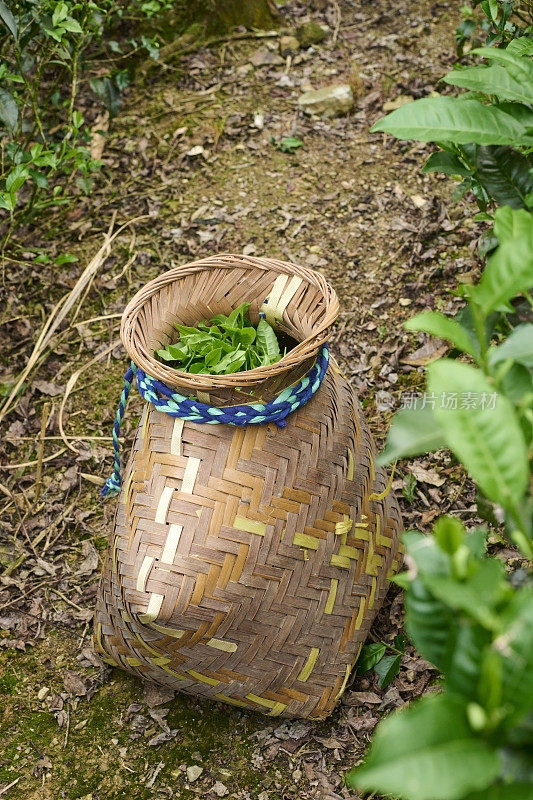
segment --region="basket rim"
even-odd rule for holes
[[[170,269],[143,286],[128,303],[122,315],[120,335],[124,346],[132,361],[148,375],[172,386],[189,387],[196,390],[251,387],[291,370],[306,360],[316,355],[331,335],[331,330],[339,312],[339,300],[335,291],[322,274],[309,268],[272,258],[229,253],[222,253]],[[324,312],[319,323],[315,327],[312,334],[301,341],[276,363],[229,375],[191,374],[174,369],[157,360],[139,341],[140,313],[145,305],[166,286],[193,274],[216,269],[258,269],[299,277],[322,293]]]

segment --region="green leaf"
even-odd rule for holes
[[[47,176],[35,169],[29,168],[29,174],[37,187],[42,188],[47,188],[49,184],[48,185],[48,181]]]
[[[205,372],[205,364],[203,360],[198,361],[194,361],[187,366],[187,372],[191,374],[199,374]]]
[[[492,640],[492,631],[461,615],[460,619],[456,618],[460,615],[455,614],[454,619],[449,631],[448,641],[440,667],[445,677],[445,688],[462,696],[468,701],[479,702],[479,684],[482,660]]]
[[[221,359],[217,365],[212,370],[214,374],[231,374],[238,371],[242,367],[245,362],[246,354],[244,351],[237,350],[233,350]]]
[[[502,677],[502,702],[510,707],[513,711],[509,723],[515,723],[531,710],[533,703],[533,682],[531,678],[533,671],[533,591],[531,586],[523,586],[515,595],[510,605],[505,618],[506,629],[494,644],[494,648],[501,653],[503,662]]]
[[[256,329],[250,326],[239,329],[234,335],[233,340],[235,344],[240,344],[244,346],[252,344],[256,338]]]
[[[449,152],[443,152],[439,151],[430,155],[428,159],[421,170],[422,173],[433,172],[438,172],[453,176],[467,177],[473,174],[472,170],[465,166],[464,164],[456,154]]]
[[[494,388],[479,370],[469,365],[447,359],[442,359],[428,366],[428,390],[438,396],[443,392],[453,392],[462,398],[474,396],[476,400],[476,407],[451,409],[437,404],[434,412],[447,444],[464,464],[469,473],[489,499],[506,507],[510,502],[517,503],[524,493],[528,479],[527,447],[513,406],[507,398],[494,392]],[[495,399],[494,408],[491,407],[491,398]]]
[[[227,323],[228,327],[242,328],[244,321],[244,316],[248,311],[251,304],[246,302],[244,302],[230,313],[230,314],[227,318]]]
[[[384,656],[384,657],[378,661],[374,668],[375,671],[378,676],[378,686],[384,690],[399,673],[401,657],[399,654]]]
[[[431,452],[447,446],[442,432],[430,406],[422,408],[402,408],[394,416],[388,431],[385,448],[379,457],[378,462],[383,465],[390,463],[396,459]]]
[[[422,656],[442,671],[447,667],[450,661],[450,651],[453,647],[457,625],[456,619],[447,604],[437,599],[427,587],[421,578],[416,578],[409,583],[405,598],[406,622],[406,632]]]
[[[415,565],[416,577],[409,580],[405,597],[406,617],[406,631],[423,657],[442,670],[449,661],[450,641],[454,639],[457,623],[454,615],[449,607],[434,596],[426,584],[431,585],[431,581],[435,575],[448,575],[450,571],[450,560],[437,545],[435,539],[416,532],[412,531],[404,534],[402,538],[409,556]],[[397,577],[409,576],[413,571],[405,573]]]
[[[212,374],[231,374],[235,372],[254,368],[260,365],[273,363],[271,359],[264,355],[256,329],[245,318],[251,303],[243,303],[228,315],[220,314],[212,318],[210,326],[205,320],[196,327],[175,324],[181,338],[177,345],[170,345],[155,354],[166,361],[182,361],[181,369],[188,372],[204,372]],[[273,336],[272,349],[279,354],[279,347],[274,331],[265,323]],[[268,344],[264,325],[260,325],[265,339]]]
[[[515,102],[501,102],[495,105],[498,109],[511,116],[526,129],[526,134],[522,141],[522,143],[529,146],[533,145],[533,109],[523,104]]]
[[[291,137],[283,137],[280,142],[279,147],[282,152],[294,153],[297,148],[301,147],[304,143],[299,139],[295,137],[289,136]]]
[[[533,103],[533,92],[531,86],[515,79],[504,66],[494,64],[490,66],[477,66],[464,69],[455,69],[442,78],[448,84],[459,86],[470,90],[484,93],[488,95],[495,95],[501,99],[523,103]]]
[[[450,555],[454,554],[464,542],[465,534],[465,529],[461,521],[454,517],[444,516],[438,519],[434,526],[434,534],[437,542],[442,550]]]
[[[60,266],[66,263],[76,263],[79,259],[74,254],[64,253],[55,258],[54,263],[59,266]]]
[[[12,191],[13,192],[0,192],[0,208],[3,208],[11,212],[13,211],[16,205],[16,199],[17,201],[16,193]]]
[[[93,92],[97,95],[109,112],[111,117],[116,116],[120,110],[122,103],[122,98],[113,80],[107,76],[102,78],[94,78],[89,80],[89,85]]]
[[[533,40],[526,36],[522,36],[512,40],[506,48],[508,53],[519,56],[533,56]]]
[[[533,784],[529,783],[513,783],[504,784],[496,784],[480,792],[476,792],[468,795],[464,800],[533,800]]]
[[[469,333],[458,321],[439,312],[435,311],[427,311],[419,314],[404,323],[404,328],[409,331],[424,331],[434,336],[446,339],[451,342],[454,346],[463,352],[470,354],[474,359],[478,359],[478,351]]]
[[[461,800],[467,792],[486,788],[496,779],[500,770],[500,759],[496,751],[481,740],[473,737],[466,718],[464,703],[453,695],[436,695],[422,698],[405,709],[392,713],[378,725],[367,757],[363,765],[350,771],[346,779],[348,786],[353,789],[372,791],[413,800]]]
[[[222,347],[214,347],[212,351],[205,356],[205,364],[206,368],[210,368],[214,367],[219,364],[222,357]]]
[[[382,643],[376,642],[363,646],[356,662],[357,670],[357,674],[362,675],[374,668],[377,663],[382,659],[386,652],[386,646]]]
[[[54,27],[57,27],[60,22],[65,19],[68,13],[68,6],[64,2],[55,3],[55,6],[52,17],[52,22]]]
[[[12,191],[16,192],[25,183],[29,176],[29,170],[27,166],[23,164],[17,164],[8,174],[6,180],[6,189],[8,192]]]
[[[481,55],[490,60],[497,60],[503,63],[510,74],[518,81],[523,81],[529,83],[530,87],[533,83],[533,64],[528,56],[521,56],[514,54],[512,50],[496,48],[497,47],[485,47],[483,48],[476,48],[471,51],[472,54]]]
[[[510,358],[510,359],[527,367],[533,368],[533,324],[529,323],[520,325],[513,329],[508,338],[499,346],[490,348],[488,353],[489,363],[493,365]]]
[[[4,89],[0,87],[0,122],[6,129],[10,135],[15,134],[17,128],[18,118],[18,109],[16,101],[11,94]]]
[[[469,295],[481,308],[484,315],[494,310],[506,308],[509,301],[519,293],[530,289],[533,285],[533,216],[530,215],[531,220],[528,232],[515,239],[504,241],[490,257],[478,285],[469,288]]]
[[[18,33],[18,29],[17,24],[13,15],[11,11],[7,7],[3,0],[0,0],[0,17],[3,21],[16,40]]]
[[[435,597],[452,608],[466,613],[487,629],[496,630],[499,625],[499,620],[493,608],[501,598],[507,585],[504,580],[504,568],[501,562],[495,559],[485,559],[477,563],[475,571],[462,582],[451,576],[432,576],[429,588]]]
[[[520,403],[526,395],[533,395],[533,375],[531,369],[528,369],[520,364],[514,364],[505,374],[502,380],[503,391],[510,400],[516,404]]]
[[[270,359],[269,363],[273,363],[280,358],[280,351],[278,341],[275,332],[268,322],[262,317],[259,321],[257,328],[257,347]]]
[[[384,131],[402,139],[416,139],[422,141],[437,141],[444,140],[455,143],[500,144],[514,144],[527,133],[525,127],[509,115],[494,107],[486,105],[476,100],[445,97],[425,98],[400,107],[374,125],[370,131]]]
[[[533,179],[530,174],[533,163],[528,157],[516,150],[509,147],[483,146],[478,149],[476,162],[478,179],[500,207],[506,205],[515,209],[526,208],[526,195],[533,190]]]
[[[508,205],[496,210],[494,217],[494,233],[500,243],[510,239],[514,239],[526,234],[531,230],[533,224],[530,212],[523,209],[512,209]]]
[[[77,21],[71,18],[66,18],[61,22],[61,27],[70,32],[77,33],[84,33],[81,27]]]

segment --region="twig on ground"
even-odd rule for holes
[[[80,276],[73,289],[57,303],[44,325],[38,338],[27,364],[0,410],[0,423],[11,409],[20,389],[42,355],[59,326],[84,292],[87,285],[91,283],[96,273],[110,253],[111,245],[117,236],[128,226],[148,216],[144,215],[135,218],[127,222],[112,233],[116,214],[115,212],[103,243]]]
[[[16,464],[4,465],[0,465],[0,470],[4,470],[7,471],[25,468],[27,467],[34,466],[38,464],[38,459],[32,461]],[[61,455],[66,452],[67,448],[62,448],[55,453],[47,457],[42,459],[42,463],[47,463],[53,460]]]
[[[18,777],[10,783],[6,785],[2,788],[0,788],[0,796],[1,796],[5,795],[8,791],[18,783],[20,779],[20,777]]]
[[[335,25],[332,40],[336,44],[340,28],[342,16],[341,11],[339,4],[337,0],[333,0],[333,4],[335,11],[336,18],[335,19]]]
[[[77,610],[81,612],[87,611],[83,609],[78,605],[69,599],[68,597],[58,590],[51,588],[51,591],[55,594],[60,597],[60,599]]]
[[[71,512],[76,504],[76,500],[70,504],[68,508],[64,509],[61,513],[51,524],[46,527],[38,534],[34,540],[34,546],[37,546],[45,537],[49,542],[50,535],[63,521]],[[41,554],[42,556],[48,548],[46,542]]]
[[[41,491],[42,468],[45,440],[45,433],[48,422],[50,418],[50,414],[51,404],[47,402],[43,404],[41,420],[41,425],[38,443],[38,453],[36,474],[34,492],[34,502],[38,501]]]
[[[120,338],[114,340],[109,346],[86,364],[71,375],[67,383],[59,411],[58,418],[58,426],[60,435],[67,447],[78,455],[79,451],[73,446],[69,442],[65,434],[63,426],[63,415],[66,402],[82,372],[114,350],[121,342]]]

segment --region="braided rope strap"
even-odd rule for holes
[[[119,434],[132,384],[133,378],[137,376],[137,386],[142,397],[153,405],[158,410],[187,421],[209,424],[227,424],[241,426],[273,422],[279,427],[285,427],[287,417],[308,402],[318,389],[326,373],[329,362],[329,349],[324,344],[313,367],[296,385],[287,388],[271,401],[265,404],[250,404],[219,408],[186,397],[176,392],[158,380],[149,376],[132,362],[124,378],[124,386],[121,396],[113,429],[114,463],[114,471],[101,490],[102,498],[118,494],[121,484]]]

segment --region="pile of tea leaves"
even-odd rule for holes
[[[272,364],[280,360],[282,356],[275,331],[263,317],[255,328],[248,317],[249,303],[244,303],[227,315],[220,314],[209,320],[205,320],[196,327],[190,327],[176,324],[180,340],[154,352],[157,358],[178,370],[194,374],[230,374]]]

